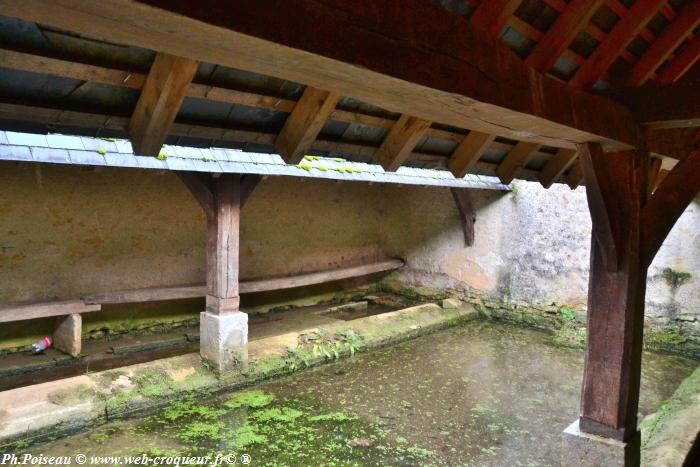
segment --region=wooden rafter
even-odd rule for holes
[[[160,0],[116,0],[98,5],[89,0],[27,0],[20,3],[0,1],[0,13],[120,43],[168,53],[178,53],[196,60],[229,66],[299,82],[371,103],[394,112],[413,115],[422,119],[547,145],[573,147],[577,142],[600,141],[612,148],[639,147],[642,134],[632,115],[622,106],[605,97],[580,94],[564,84],[532,72],[504,46],[481,37],[465,22],[456,22],[454,16],[438,5],[420,0],[401,2],[402,21],[391,21],[392,16],[378,10],[370,0],[325,3],[312,0],[290,0],[279,4],[275,15],[270,15],[265,2],[228,2],[212,0],[209,8],[197,8],[191,3]],[[427,27],[434,31],[451,31],[447,34],[415,34],[415,30]],[[442,70],[438,73],[425,73],[426,68]],[[320,42],[318,37],[339,38]],[[308,35],[313,28],[318,34]],[[358,46],[347,47],[348,41]]]
[[[126,131],[128,124],[128,118],[119,116],[70,111],[41,107],[0,103],[0,119],[30,122],[46,125],[64,125],[116,131]],[[176,136],[204,139],[268,145],[273,145],[276,134],[263,131],[236,129],[179,123],[175,123],[171,128],[171,135]],[[317,139],[312,146],[313,151],[326,151],[350,154],[362,157],[373,157],[379,147],[342,141]],[[414,151],[410,156],[410,161],[434,167],[445,167],[447,162],[446,156],[418,152]],[[480,161],[474,167],[475,171],[486,174],[495,172],[496,164]],[[520,175],[528,179],[536,179],[537,173],[532,170],[520,169]],[[492,147],[501,151],[509,151],[513,146],[499,142],[494,142]],[[537,157],[548,158],[550,154],[540,151]]]
[[[657,0],[639,0],[625,13],[615,25],[610,33],[605,37],[592,54],[578,70],[574,76],[569,80],[569,84],[579,88],[587,88],[593,86],[607,71],[614,62],[623,52],[629,43],[640,33],[659,10],[661,3]]]
[[[560,149],[554,157],[550,159],[543,169],[539,172],[539,180],[543,187],[547,189],[567,170],[576,159],[577,155],[577,150]]]
[[[467,135],[454,151],[448,162],[448,168],[456,178],[461,178],[471,171],[471,170],[483,154],[494,141],[496,135],[492,135],[473,131]]]
[[[417,144],[424,135],[431,122],[407,115],[402,115],[399,119],[396,124],[389,132],[374,157],[375,161],[381,165],[386,171],[395,171],[406,161]]]
[[[197,70],[198,62],[185,58],[159,53],[155,58],[145,82],[135,109],[132,115],[129,126],[129,133],[135,153],[150,156],[157,156],[166,138],[184,99],[186,90]]]
[[[473,14],[470,19],[471,23],[477,28],[485,31],[494,38],[498,36],[510,17],[514,14],[518,7],[522,2],[522,0],[490,0],[486,1],[482,1]]]
[[[625,80],[626,84],[630,86],[638,86],[642,85],[653,76],[654,73],[700,23],[700,2],[694,1],[684,8],[680,15],[670,24],[644,54],[633,68],[629,72]]]
[[[667,67],[660,71],[656,78],[657,81],[668,84],[673,83],[682,77],[700,58],[700,34],[690,39],[682,52],[672,59]]]
[[[584,178],[584,177],[580,161],[576,161],[569,172],[566,176],[566,182],[570,189],[574,190],[580,185]]]
[[[525,166],[539,146],[534,143],[520,142],[513,147],[496,169],[496,173],[502,183],[507,184],[511,183],[515,177],[515,174],[518,169]]]
[[[603,0],[572,0],[567,7],[557,19],[525,61],[528,65],[542,72],[548,72],[562,54],[568,47],[581,29],[588,23],[593,15],[602,4]]]
[[[275,141],[275,147],[286,163],[294,164],[299,163],[309,149],[333,111],[340,97],[333,93],[313,88],[308,86],[288,117],[282,130]]]

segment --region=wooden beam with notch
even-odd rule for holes
[[[658,0],[637,0],[631,8],[622,15],[611,31],[598,46],[591,55],[579,68],[576,73],[567,83],[578,88],[589,88],[602,78],[615,61],[625,50],[628,44],[645,28],[648,23],[656,14],[662,5]]]
[[[496,169],[496,173],[502,183],[507,185],[512,182],[518,169],[525,166],[539,146],[534,143],[523,142],[521,141],[515,145],[511,151],[506,156]]]
[[[431,122],[419,118],[404,114],[399,119],[392,129],[389,132],[374,156],[374,160],[379,164],[387,171],[395,171],[409,158],[411,153],[417,144],[423,137]]]
[[[626,84],[630,86],[641,86],[652,77],[654,73],[697,26],[700,25],[700,1],[694,1],[685,7],[678,16],[663,32],[642,56],[636,64],[628,73],[625,80]]]
[[[550,188],[553,183],[566,171],[577,158],[577,151],[568,149],[559,149],[556,154],[545,166],[540,172],[538,177],[540,182],[545,189]]]
[[[157,156],[166,138],[184,99],[186,90],[193,78],[198,68],[198,62],[190,59],[159,53],[155,58],[145,82],[129,124],[129,133],[133,148],[135,153],[148,156]]]
[[[526,64],[541,72],[545,73],[549,71],[562,54],[569,46],[579,32],[588,24],[595,13],[602,4],[604,0],[572,0],[550,28],[525,61]]]
[[[300,162],[315,140],[333,111],[340,98],[337,94],[307,86],[301,97],[288,117],[282,130],[275,141],[275,147],[285,161],[290,164],[296,164]]]
[[[510,17],[514,14],[517,9],[523,0],[489,0],[487,1],[482,1],[470,18],[470,22],[477,28],[487,32],[492,38],[497,38]]]
[[[474,131],[471,131],[455,149],[448,162],[448,168],[456,178],[462,178],[470,171],[493,142],[496,135],[487,134]]]

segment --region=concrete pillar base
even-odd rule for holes
[[[247,369],[248,354],[247,350],[248,336],[248,317],[246,313],[238,311],[233,313],[215,314],[203,311],[200,315],[200,353],[202,357],[210,366],[213,371],[220,374],[236,369]]]
[[[74,357],[78,357],[81,352],[82,319],[80,314],[73,314],[64,316],[58,318],[57,325],[53,334],[54,347],[59,350],[68,354]]]
[[[602,467],[624,467],[639,466],[640,458],[640,435],[639,430],[632,439],[627,442],[619,441],[590,434],[580,431],[579,426],[578,420],[573,423],[563,432],[562,439],[561,466]]]

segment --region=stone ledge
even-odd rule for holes
[[[640,425],[642,433],[642,465],[665,466],[677,466],[684,465],[686,457],[700,437],[700,366],[689,377],[685,379],[671,397],[663,403],[657,412],[645,418]]]
[[[289,352],[299,348],[300,336],[321,332],[327,335],[350,332],[362,338],[362,350],[378,348],[462,323],[479,316],[473,306],[466,305],[456,309],[443,309],[434,304],[426,304],[392,312],[258,340],[249,343],[249,368],[245,371],[237,371],[218,377],[202,363],[198,354],[189,354],[7,391],[0,393],[0,452],[20,440],[42,441],[48,438],[69,434],[119,417],[152,411],[167,404],[172,400],[194,392],[204,395],[249,386],[272,377],[289,374],[300,369],[325,363],[328,359],[323,355],[313,355],[310,349]],[[345,357],[354,353],[348,348],[339,346],[338,357]],[[300,365],[300,353],[304,357],[305,365]]]

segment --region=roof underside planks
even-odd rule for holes
[[[464,29],[464,23],[456,23],[455,28],[460,38],[468,37],[471,41],[467,50],[447,51],[447,47],[433,48],[433,60],[446,61],[453,67],[461,67],[469,72],[472,79],[484,78],[484,71],[495,71],[507,69],[517,78],[527,77],[526,84],[530,89],[530,93],[524,92],[519,96],[513,96],[511,92],[502,88],[481,90],[470,83],[465,90],[485,95],[484,102],[468,101],[471,109],[478,109],[477,115],[464,115],[465,109],[461,109],[452,102],[453,108],[446,109],[435,105],[434,99],[427,99],[430,109],[425,109],[432,115],[441,115],[445,112],[460,112],[461,122],[468,121],[468,124],[460,124],[454,129],[435,123],[431,126],[430,122],[414,115],[421,112],[422,103],[418,103],[419,109],[401,117],[429,125],[426,129],[416,128],[401,137],[405,138],[398,147],[393,134],[397,132],[401,121],[397,114],[379,109],[387,117],[368,114],[362,110],[358,113],[342,108],[345,103],[358,101],[348,97],[342,98],[328,91],[317,91],[335,96],[311,114],[296,118],[292,118],[298,100],[303,86],[289,83],[297,88],[297,94],[290,99],[264,93],[247,92],[223,87],[199,84],[195,76],[195,83],[185,87],[183,94],[209,100],[229,102],[239,106],[249,104],[259,108],[267,108],[277,110],[284,114],[292,113],[286,123],[279,119],[279,125],[285,123],[285,127],[264,131],[241,129],[223,130],[228,124],[202,125],[182,123],[182,115],[169,133],[210,137],[216,134],[227,134],[230,141],[246,144],[276,145],[279,152],[284,153],[296,151],[293,157],[297,160],[307,151],[339,150],[348,156],[375,157],[382,160],[392,157],[384,166],[396,169],[402,162],[444,166],[450,156],[455,162],[460,144],[465,147],[470,135],[489,135],[493,142],[485,149],[477,147],[477,159],[483,154],[485,158],[472,167],[483,167],[485,163],[489,169],[484,173],[494,173],[497,166],[507,167],[505,155],[512,152],[512,148],[520,142],[530,142],[536,147],[543,146],[540,151],[522,159],[524,163],[532,162],[531,166],[519,169],[520,164],[515,164],[515,177],[528,178],[522,172],[550,168],[549,173],[532,176],[528,179],[539,179],[546,186],[552,173],[558,174],[557,181],[565,181],[574,178],[570,172],[575,171],[575,164],[564,165],[566,173],[552,172],[551,160],[564,149],[573,145],[577,138],[584,136],[580,130],[564,127],[541,118],[550,118],[553,111],[555,119],[574,120],[578,127],[592,125],[606,134],[615,133],[615,138],[623,136],[622,141],[602,138],[611,148],[628,147],[629,141],[634,140],[632,144],[645,146],[648,135],[653,134],[653,149],[681,159],[689,152],[674,145],[665,146],[667,139],[642,130],[624,107],[608,99],[596,97],[590,94],[571,93],[567,87],[534,73],[512,56],[504,55],[504,47],[479,41],[478,35],[474,35],[469,28]],[[299,71],[284,61],[299,57],[296,50],[288,50],[278,44],[269,44],[264,40],[272,38],[284,44],[290,41],[292,46],[299,46],[300,39],[292,37],[288,32],[275,31],[268,25],[251,24],[252,21],[226,17],[225,33],[237,37],[253,28],[252,45],[274,52],[276,58],[283,57],[281,71],[276,74],[287,76],[301,71],[315,61],[326,88],[332,87],[335,82],[328,81],[329,76],[336,68],[345,71],[355,62],[339,63],[324,56],[305,57]],[[121,70],[81,65],[66,61],[33,56],[27,61],[13,52],[6,50],[0,52],[6,57],[8,65],[22,69],[33,68],[32,73],[38,69],[37,65],[45,65],[56,74],[97,81],[108,81],[113,85],[137,90],[143,87],[144,73],[132,72],[125,73]],[[143,40],[162,43],[164,31],[159,28],[179,21],[173,13],[183,13],[194,18],[204,13],[192,10],[186,3],[150,1],[119,0],[125,7],[130,6],[139,11],[121,14],[135,18],[148,12],[158,12],[157,24],[144,26],[151,37],[145,39],[134,36],[134,29],[124,32],[114,31],[108,27],[113,24],[103,18],[95,18],[107,27],[101,36],[108,40],[115,40],[115,34],[122,38],[127,38],[126,43],[144,45]],[[41,0],[31,0],[20,8],[21,12],[18,16],[32,18],[45,18],[45,22],[88,34],[95,31],[94,24],[84,24],[86,19],[93,17],[97,12],[88,2],[74,1],[70,2],[64,1],[51,2],[50,6]],[[361,6],[336,5],[331,9],[314,0],[294,0],[290,2],[318,20],[318,16],[338,22],[341,16],[346,19],[369,21],[374,27],[389,27],[388,34],[394,35],[398,42],[406,40],[415,27],[427,27],[416,22],[412,15],[399,25],[383,23],[389,15],[381,16],[362,10]],[[379,83],[368,91],[372,96],[371,103],[382,99],[381,105],[388,109],[404,108],[404,103],[397,101],[421,89],[421,82],[411,82],[407,88],[398,88],[398,93],[379,95],[379,91],[389,85],[406,70],[381,69],[382,64],[376,63],[375,54],[370,53],[368,57],[351,56],[354,61],[369,61],[369,65],[380,70],[351,70],[351,75],[340,80],[339,85],[348,87],[354,93],[361,93],[353,81],[367,76],[363,71],[379,74]],[[561,24],[568,24],[566,17],[574,17],[575,4],[568,7],[555,3],[560,10],[560,16],[540,39],[545,42],[534,50],[548,50],[546,69],[555,55],[560,54],[574,34],[569,30],[585,28],[589,32],[588,19],[577,19],[576,25],[566,28],[567,37],[561,39],[563,43],[557,43],[557,27],[562,28]],[[413,14],[418,11],[426,17],[432,25],[453,21],[454,17],[436,12],[435,7],[414,3],[408,4],[408,11]],[[197,41],[210,36],[216,31],[223,31],[211,25],[194,24],[189,18],[180,18],[181,24],[190,28],[202,37],[195,37],[195,44],[191,49],[199,54],[208,52],[202,50]],[[371,131],[374,124],[381,129],[368,144],[367,140],[360,143],[343,141],[348,135],[356,132],[358,126]],[[614,115],[622,118],[616,128],[607,127],[601,128],[599,113],[592,119],[593,109],[612,110]],[[490,12],[496,15],[498,21],[509,23],[509,19],[520,3],[521,8],[531,2],[508,1],[501,12]],[[346,30],[355,38],[370,40],[370,28],[363,24],[354,24]],[[428,76],[429,85],[437,87],[428,89],[439,99],[443,97],[449,84]],[[269,66],[269,63],[261,63],[251,56],[235,58],[244,62],[243,68],[253,69]],[[240,7],[253,16],[259,13],[260,1],[254,5],[242,1]],[[301,40],[301,45],[306,47],[327,50],[329,45],[316,43],[312,40]],[[475,132],[475,127],[494,129],[494,115],[499,115],[499,129],[490,133]],[[400,47],[409,48],[409,58],[420,56],[424,51],[411,49],[412,44],[399,43]],[[592,16],[599,5],[582,5],[584,16]],[[11,117],[18,108],[4,105],[0,113]],[[61,112],[58,116],[59,121],[81,119],[81,115],[75,114],[66,119],[67,112]],[[17,7],[0,1],[0,12],[5,12]],[[111,115],[101,119],[106,124],[119,119],[119,115]],[[332,58],[347,52],[334,50],[335,43],[330,43]],[[284,133],[293,134],[292,147],[289,142],[282,143]],[[205,17],[206,21],[221,25],[221,18]],[[508,76],[499,86],[512,85],[514,81]],[[169,31],[176,43],[181,40],[176,31]],[[437,46],[436,42],[428,40],[418,46]],[[613,9],[624,18],[626,10],[621,7]],[[212,0],[211,5],[215,12],[222,3]],[[672,20],[674,15],[666,8],[661,11]],[[186,98],[185,109],[192,106],[192,97]],[[600,135],[585,134],[585,138],[593,138],[600,141]],[[337,125],[338,121],[349,124],[343,131]],[[144,4],[153,5],[173,11],[156,10]],[[517,112],[523,108],[532,115],[523,115]],[[47,8],[56,14],[47,19]],[[533,86],[537,86],[537,95],[533,99]],[[296,128],[296,134],[284,130],[288,128]],[[478,63],[479,71],[468,68]],[[446,114],[443,122],[455,117]],[[392,12],[393,5],[387,5],[387,11]],[[160,47],[153,47],[158,52],[164,52]],[[52,112],[39,112],[49,117]],[[349,132],[351,125],[356,125],[353,132]],[[526,130],[521,130],[525,123],[529,124]],[[686,52],[685,62],[691,60]],[[480,60],[474,63],[475,53]],[[480,54],[487,53],[487,61]],[[496,109],[490,101],[497,101]],[[226,68],[218,65],[213,70]],[[336,134],[327,138],[334,129]],[[451,39],[448,45],[453,45],[455,40]],[[452,171],[458,174],[460,169],[456,168]],[[50,30],[55,35],[61,31]],[[450,64],[455,59],[461,63]],[[493,157],[500,148],[500,155]],[[489,59],[493,56],[498,56],[497,60]],[[530,100],[522,100],[525,94]],[[159,139],[164,140],[166,135],[161,135]],[[44,10],[36,12],[42,5]],[[606,117],[610,112],[602,112]],[[50,120],[42,122],[50,125]],[[647,31],[645,37],[651,36]],[[380,44],[386,49],[388,45]],[[221,54],[220,50],[213,55]],[[471,160],[466,159],[469,166]],[[321,27],[321,33],[326,31]],[[561,104],[567,102],[569,106]]]

